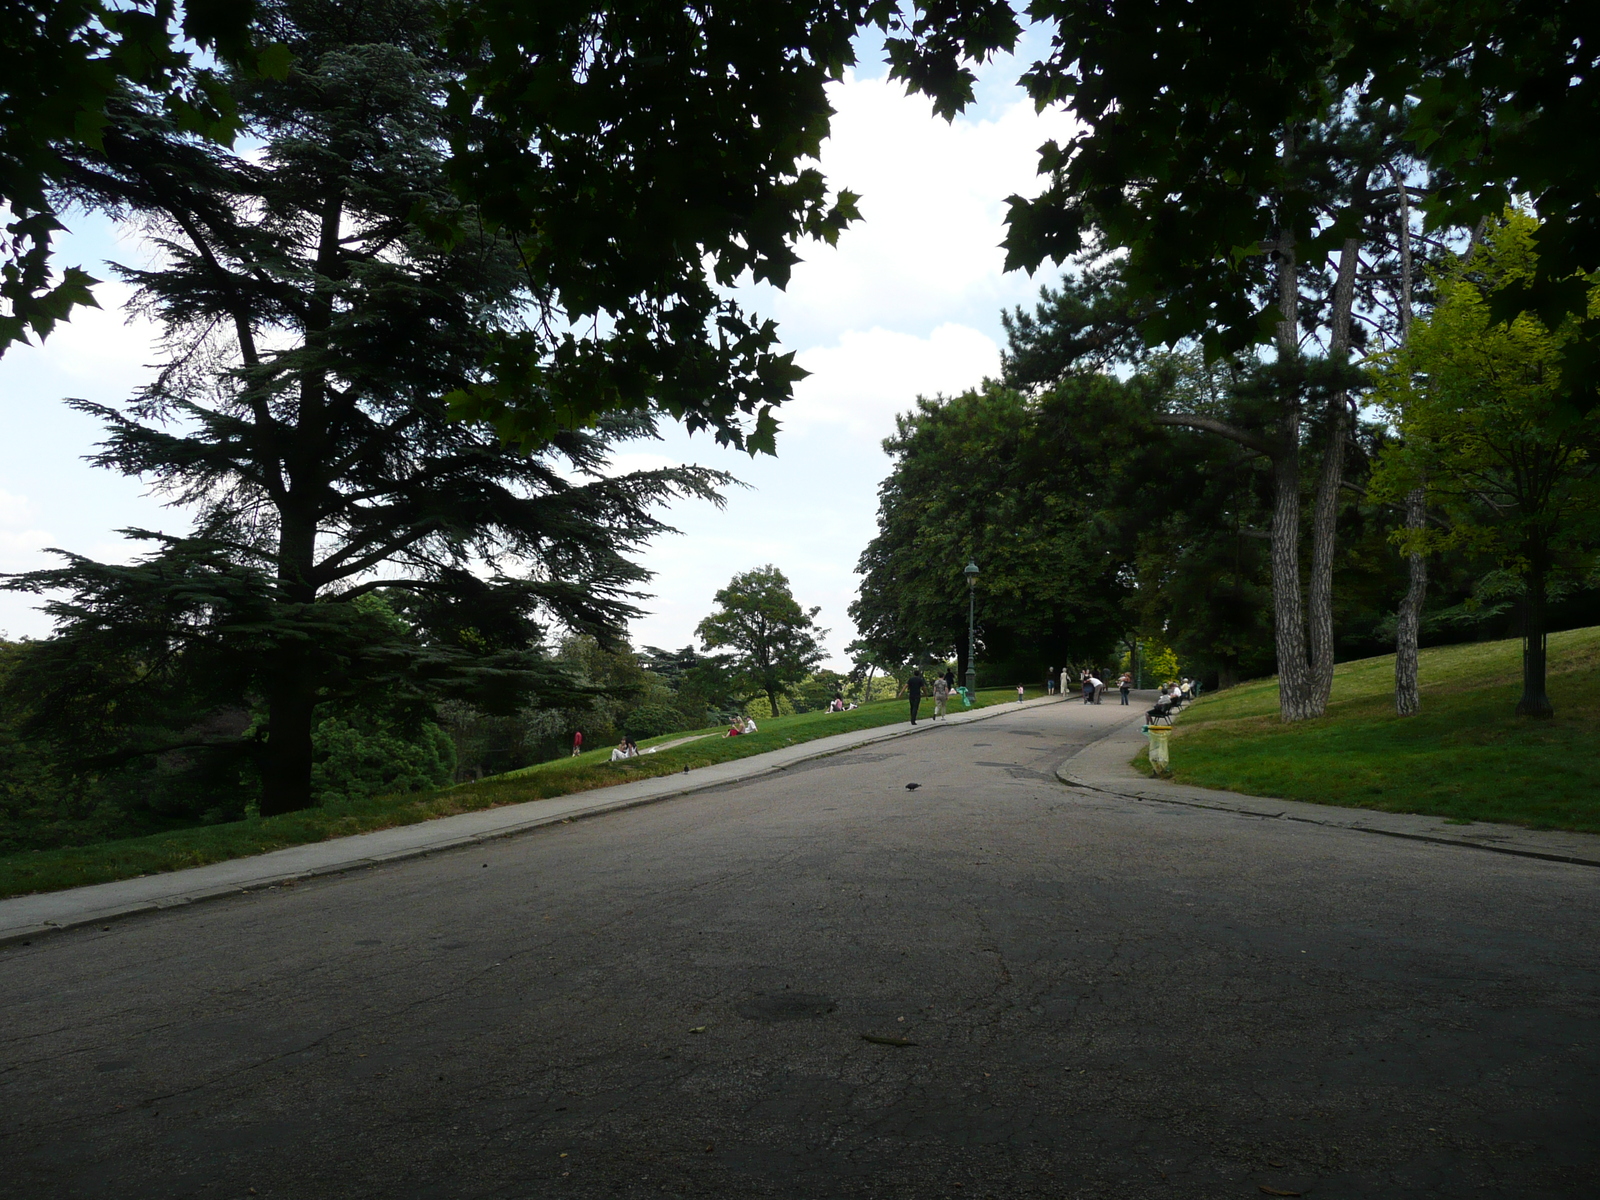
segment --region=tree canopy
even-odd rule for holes
[[[184,538],[129,531],[156,549],[128,568],[68,556],[68,565],[13,580],[11,586],[71,594],[46,606],[59,622],[54,658],[116,667],[103,685],[62,673],[62,712],[93,706],[123,726],[117,745],[146,754],[188,743],[250,751],[261,773],[263,813],[308,805],[318,706],[364,693],[469,694],[481,704],[509,704],[532,689],[570,689],[570,681],[534,651],[550,623],[612,639],[635,610],[629,596],[646,575],[627,555],[665,528],[652,510],[672,496],[715,497],[720,474],[691,467],[609,476],[604,470],[609,445],[653,433],[650,416],[615,412],[526,449],[507,443],[488,423],[451,414],[447,397],[483,378],[484,356],[501,335],[525,328],[531,297],[518,248],[462,207],[447,177],[446,83],[458,69],[437,44],[427,4],[405,0],[342,4],[289,0],[268,7],[273,34],[294,51],[285,79],[232,76],[237,112],[262,149],[248,158],[179,134],[158,105],[131,106],[104,134],[104,149],[73,156],[73,187],[128,206],[158,237],[167,261],[151,269],[122,269],[163,329],[167,357],[155,379],[124,409],[78,404],[108,425],[99,465],[148,479],[194,514],[195,530]],[[400,627],[374,620],[358,601],[380,591],[410,598]],[[444,246],[424,226],[428,214],[449,214],[468,233]],[[261,722],[212,730],[205,713],[261,708]]]
[[[771,564],[735,575],[727,586],[715,593],[716,610],[700,622],[695,632],[707,650],[728,650],[731,679],[746,697],[765,695],[774,717],[779,715],[779,697],[806,678],[827,655],[819,644],[826,631],[815,628],[814,619],[821,608],[804,609],[794,598],[787,577]]]
[[[1438,283],[1438,305],[1414,323],[1406,344],[1385,359],[1376,398],[1400,436],[1387,449],[1378,481],[1381,495],[1396,496],[1420,487],[1445,516],[1443,524],[1406,531],[1411,548],[1433,552],[1460,547],[1512,571],[1521,580],[1525,643],[1524,686],[1517,713],[1546,717],[1552,712],[1545,688],[1546,605],[1551,584],[1577,582],[1592,570],[1600,510],[1600,412],[1575,407],[1559,366],[1563,345],[1575,335],[1576,318],[1568,317],[1553,330],[1530,312],[1501,325],[1494,320],[1494,297],[1505,289],[1525,286],[1534,277],[1538,223],[1528,215],[1508,210],[1470,255],[1448,266]],[[1591,309],[1600,314],[1600,287],[1591,291]]]
[[[1106,656],[1127,625],[1122,605],[1128,594],[1125,543],[1109,512],[1114,472],[1127,462],[1097,436],[1102,433],[1125,449],[1138,436],[1140,402],[1135,389],[1104,376],[1068,379],[1036,400],[997,384],[949,398],[920,399],[912,412],[897,416],[897,433],[883,444],[894,465],[879,490],[878,532],[860,557],[861,592],[849,610],[865,646],[884,665],[943,660],[954,652],[965,675],[968,595],[963,569],[969,559],[977,561],[976,608],[982,662],[1035,673],[1051,665]]]
[[[832,117],[825,90],[853,61],[856,30],[895,19],[888,0],[816,0],[776,6],[754,0],[713,0],[709,3],[452,0],[407,14],[446,69],[438,75],[444,169],[455,197],[418,196],[417,229],[446,249],[486,227],[512,244],[534,320],[497,330],[482,348],[481,371],[450,394],[454,410],[529,446],[609,412],[651,407],[729,444],[771,453],[779,406],[803,373],[780,347],[775,324],[744,309],[729,292],[741,277],[785,285],[803,239],[831,242],[858,213],[853,195],[831,191],[813,163]],[[180,26],[172,0],[28,2],[0,17],[9,74],[0,97],[0,199],[13,215],[0,300],[0,348],[29,332],[42,336],[76,304],[93,303],[90,276],[75,268],[53,278],[49,239],[73,204],[119,214],[147,203],[146,192],[178,178],[130,157],[125,173],[82,187],[81,162],[102,152],[106,135],[152,137],[151,112],[163,115],[162,138],[200,133],[226,144],[244,128],[228,77],[281,77],[298,52],[290,6],[275,0],[229,5],[203,0],[185,5]],[[397,12],[370,2],[350,9],[391,24]],[[350,45],[361,44],[363,32],[347,23]]]
[[[6,66],[0,85],[0,202],[6,210],[4,247],[0,249],[0,356],[14,342],[45,336],[78,305],[93,304],[91,288],[96,281],[76,265],[57,272],[52,261],[53,236],[60,231],[61,190],[74,152],[102,148],[104,133],[130,95],[158,108],[175,128],[227,141],[238,128],[231,95],[207,55],[240,69],[281,74],[286,62],[282,47],[258,42],[251,31],[256,6],[248,0],[186,0],[181,9],[173,0],[109,3],[104,0],[18,0],[0,7],[0,59]]]

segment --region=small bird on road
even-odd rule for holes
[[[905,785],[907,791],[915,791],[921,786],[920,783],[913,782]]]

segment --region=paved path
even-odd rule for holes
[[[510,838],[0,948],[0,1172],[9,1198],[451,1197],[1120,1198],[1589,1197],[1600,1171],[1600,872],[1590,867],[1062,787],[1054,772],[1067,758],[1126,719],[1115,707],[1053,704],[861,748],[738,784]]]
[[[843,733],[748,757],[666,776],[314,843],[210,865],[67,890],[0,900],[0,944],[32,941],[47,934],[301,880],[376,866],[516,835],[538,827],[660,801],[747,780],[850,749],[929,731],[934,723],[926,719],[914,727],[905,723]],[[1002,712],[1060,703],[1059,698],[1040,699],[958,713],[939,723],[962,724],[994,718]]]

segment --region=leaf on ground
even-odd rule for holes
[[[859,1037],[869,1042],[883,1045],[899,1047],[914,1046],[919,1043],[909,1039],[890,1036],[883,1036],[867,1033],[861,1033]]]
[[[1267,1195],[1281,1197],[1302,1197],[1305,1193],[1299,1191],[1283,1190],[1270,1187],[1266,1185],[1258,1185],[1259,1191]]]
[[[705,1026],[698,1027],[693,1027],[688,1030],[692,1034],[697,1034],[704,1033],[708,1027]]]

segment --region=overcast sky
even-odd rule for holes
[[[750,458],[669,428],[663,441],[631,447],[619,467],[693,461],[730,471],[750,486],[732,491],[724,511],[701,502],[678,505],[668,518],[685,536],[662,538],[644,557],[656,576],[633,636],[636,645],[683,646],[733,573],[771,562],[786,572],[801,603],[819,606],[836,667],[853,632],[845,610],[857,588],[856,561],[875,531],[876,489],[890,465],[879,444],[918,394],[956,393],[998,370],[1001,308],[1033,302],[1040,279],[1002,273],[1004,200],[1009,194],[1037,192],[1034,150],[1049,137],[1065,137],[1066,120],[1059,112],[1037,116],[1015,85],[1018,63],[1004,59],[985,70],[978,105],[951,125],[934,116],[925,100],[907,97],[865,53],[861,70],[831,90],[837,114],[821,163],[831,183],[860,193],[863,218],[832,247],[808,246],[786,292],[751,287],[741,299],[777,321],[785,344],[810,373],[782,411],[777,457]],[[180,531],[187,523],[142,485],[86,464],[99,427],[60,403],[68,395],[120,404],[148,374],[153,328],[119,308],[126,290],[108,283],[97,291],[103,310],[83,312],[40,348],[14,347],[0,362],[0,398],[6,435],[0,442],[0,572],[45,566],[44,546],[58,546],[104,560],[126,559],[129,547],[114,531],[128,525]],[[61,261],[77,261],[104,278],[103,260],[139,256],[108,222],[78,221]],[[0,635],[45,636],[49,624],[27,597],[0,593]]]

